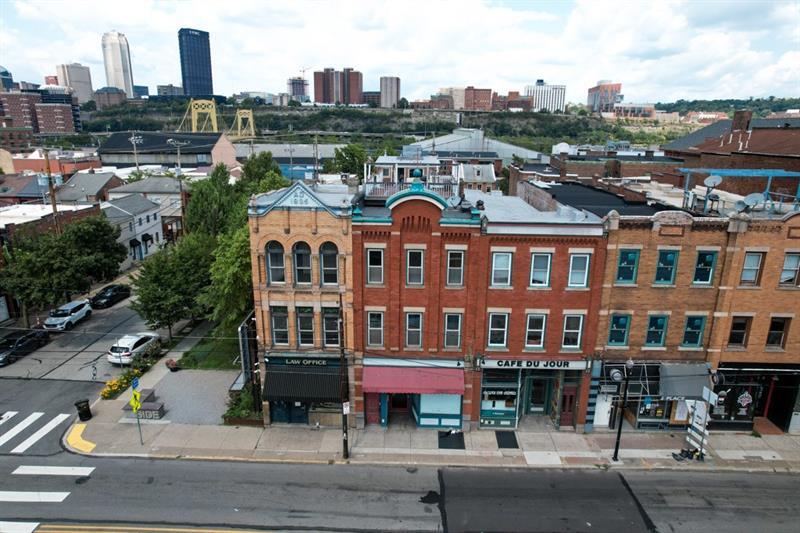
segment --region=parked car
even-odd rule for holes
[[[92,309],[88,299],[73,301],[49,312],[49,317],[44,322],[43,327],[47,330],[61,331],[70,330],[79,322],[84,319],[88,319],[91,315]]]
[[[131,294],[131,290],[128,285],[118,284],[114,284],[105,287],[89,300],[93,309],[99,309],[111,307],[118,302],[128,298]]]
[[[160,337],[157,333],[151,332],[142,332],[137,334],[126,335],[119,339],[115,344],[111,346],[107,353],[107,361],[113,364],[126,365],[130,365],[134,357],[146,353],[152,346],[160,344]]]
[[[9,364],[45,345],[49,340],[49,336],[47,332],[43,330],[35,330],[31,331],[21,331],[15,332],[0,340],[0,366],[4,366]]]

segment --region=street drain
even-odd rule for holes
[[[85,477],[80,477],[75,480],[75,483],[80,485],[86,483],[90,478],[87,476],[83,476]]]
[[[420,503],[431,504],[438,504],[440,501],[440,496],[437,492],[433,491],[428,491],[426,495],[420,498]]]

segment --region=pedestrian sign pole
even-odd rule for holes
[[[138,386],[138,378],[134,378],[132,384],[133,388],[131,400],[130,399],[129,404],[132,408],[132,410],[136,417],[137,425],[138,430],[140,438],[140,444],[143,445],[143,440],[141,428],[140,419],[138,415],[138,411],[141,406],[141,393],[137,390]]]

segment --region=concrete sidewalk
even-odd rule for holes
[[[434,430],[370,427],[360,430],[350,430],[350,463],[379,464],[521,467],[672,469],[731,470],[800,472],[800,436],[781,435],[758,438],[741,433],[711,433],[710,452],[705,461],[675,461],[671,454],[685,446],[684,433],[628,432],[623,434],[618,463],[611,460],[616,435],[611,432],[584,434],[555,431],[538,432],[515,431],[518,449],[499,448],[494,431],[480,430],[463,433],[465,450],[440,449],[438,432]],[[121,421],[121,408],[126,399],[96,403],[93,420],[84,425],[78,424],[68,432],[64,443],[74,452],[102,456],[138,456],[158,458],[214,459],[273,462],[342,463],[342,432],[338,429],[317,429],[306,427],[275,426],[268,428],[173,423],[161,421],[143,421],[141,426],[144,444],[140,444],[135,420]]]

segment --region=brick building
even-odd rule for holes
[[[42,102],[41,97],[38,93],[4,92],[0,92],[0,110],[2,116],[12,118],[14,127],[32,128],[34,133],[38,132],[38,128],[35,105]]]
[[[479,89],[472,86],[469,86],[464,89],[464,110],[481,111],[492,111],[492,89]]]
[[[34,105],[36,116],[36,120],[38,127],[38,133],[45,134],[75,133],[75,126],[73,120],[72,106],[67,104],[49,103],[38,103]]]
[[[33,143],[33,129],[30,127],[15,127],[12,117],[0,117],[0,149],[6,150],[12,154],[20,153],[29,149]]]
[[[263,404],[265,425],[278,422],[329,425],[340,423],[342,408],[341,384],[345,381],[340,364],[340,349],[352,353],[354,341],[353,298],[350,205],[351,196],[346,185],[321,185],[310,187],[298,181],[287,188],[259,195],[249,205],[249,218],[256,326],[258,332],[259,356],[263,370]],[[339,332],[340,312],[343,323],[344,339]]]
[[[354,406],[358,423],[389,425],[411,419],[418,427],[516,427],[523,416],[549,416],[556,426],[582,427],[585,420],[590,350],[595,338],[594,319],[600,303],[591,288],[599,286],[604,254],[600,218],[571,209],[543,214],[518,199],[466,191],[461,204],[453,205],[418,182],[388,197],[383,203],[365,199],[353,212],[354,297],[356,314]]]

